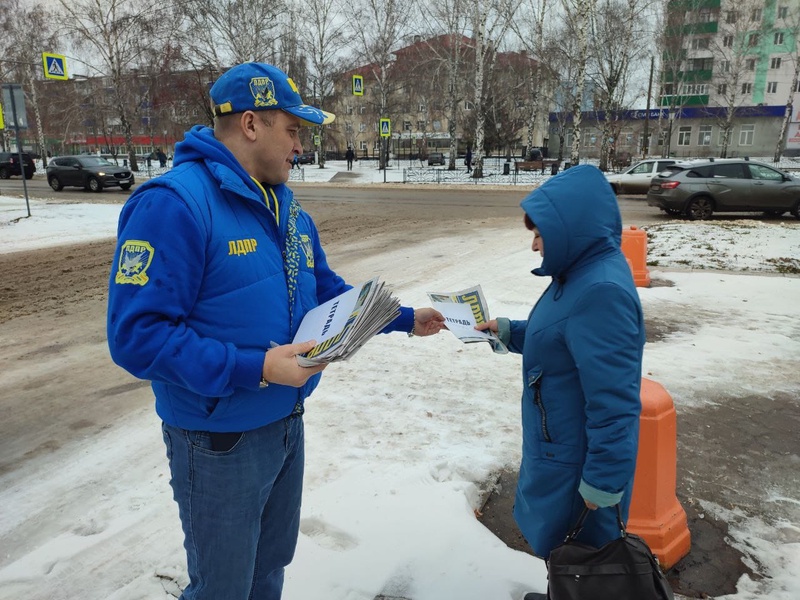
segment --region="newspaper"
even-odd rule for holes
[[[480,331],[474,329],[475,325],[489,321],[490,317],[487,304],[482,292],[480,285],[470,288],[450,293],[439,293],[427,292],[434,308],[441,312],[445,318],[448,329],[459,339],[465,343],[488,342],[495,353],[506,354],[508,350],[495,333],[488,330]]]
[[[345,360],[351,356],[371,338],[384,328],[400,314],[400,303],[376,277],[347,291],[333,299],[309,311],[304,317],[294,338],[293,344],[313,340],[318,343],[313,349],[297,358],[301,366],[309,366]]]

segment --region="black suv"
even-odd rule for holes
[[[94,192],[101,192],[105,187],[118,186],[124,190],[130,189],[134,182],[134,177],[131,171],[126,167],[119,167],[100,156],[73,156],[57,157],[50,160],[46,169],[48,182],[53,190],[60,191],[65,186],[81,187]]]
[[[691,220],[710,218],[714,212],[762,212],[770,216],[779,216],[790,211],[800,220],[800,180],[772,166],[747,159],[710,159],[683,162],[668,166],[652,179],[647,195],[648,205],[657,207],[671,215],[683,215]]]
[[[21,174],[19,154],[16,152],[0,152],[0,179],[7,179],[11,176],[20,176]],[[22,152],[22,161],[24,165],[25,179],[31,179],[35,172],[36,168],[32,158],[29,154]]]

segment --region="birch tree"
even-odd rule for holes
[[[308,78],[314,92],[314,101],[319,108],[325,109],[327,100],[332,92],[335,74],[339,71],[340,62],[337,58],[349,40],[346,35],[346,17],[342,0],[308,0],[304,4],[298,33],[302,49],[310,65]],[[325,134],[326,126],[320,126],[316,129],[320,138],[318,168],[325,168]]]
[[[462,116],[459,108],[464,98],[465,91],[464,86],[465,68],[472,65],[467,59],[467,52],[470,48],[465,35],[470,18],[469,7],[469,0],[444,0],[440,2],[420,3],[422,31],[424,37],[429,38],[440,33],[445,37],[435,37],[437,43],[425,44],[431,56],[438,64],[434,72],[436,76],[436,82],[447,81],[446,91],[439,85],[435,85],[436,91],[440,96],[444,91],[449,140],[449,153],[448,170],[455,170],[458,150],[458,134]]]
[[[576,35],[577,54],[575,58],[576,72],[575,90],[572,107],[572,146],[570,152],[571,165],[579,165],[580,155],[582,112],[589,54],[589,39],[590,25],[592,21],[597,0],[561,0],[567,21],[571,23],[572,29]]]
[[[138,164],[132,138],[130,73],[132,68],[141,64],[145,53],[152,52],[154,47],[163,46],[169,34],[173,32],[169,7],[157,4],[142,10],[123,0],[58,0],[64,15],[59,22],[61,28],[65,30],[77,48],[93,56],[99,62],[95,67],[103,77],[107,78],[111,102],[114,108],[116,125],[120,130],[125,140],[125,146],[131,170],[138,171]]]
[[[393,107],[393,97],[400,83],[392,76],[393,53],[402,39],[407,27],[412,5],[404,0],[360,0],[360,4],[353,6],[354,12],[352,22],[353,32],[358,43],[356,54],[369,74],[368,84],[375,87],[375,95],[369,90],[370,97],[374,97],[373,103],[377,113],[381,118],[390,118]],[[387,166],[388,152],[386,146],[380,152],[379,167],[384,170]]]
[[[474,0],[473,15],[473,34],[475,54],[474,100],[473,102],[476,120],[473,155],[474,166],[472,176],[476,178],[483,177],[483,167],[486,113],[486,101],[487,91],[485,87],[486,71],[492,69],[494,65],[498,46],[509,30],[516,11],[520,5],[514,0]]]
[[[721,132],[720,149],[720,157],[727,157],[736,116],[739,108],[752,102],[756,62],[760,53],[757,49],[767,42],[764,38],[766,34],[759,31],[762,27],[760,13],[763,2],[755,0],[741,0],[720,14],[718,33],[710,39],[710,49],[714,56],[714,61],[710,58],[689,58],[688,71],[711,70],[713,61],[713,74],[712,83],[716,89],[710,90],[713,103],[725,109],[717,120]],[[706,38],[694,35],[689,42],[693,47]],[[683,85],[691,92],[704,91],[691,88],[697,87],[688,82]]]
[[[37,85],[42,80],[42,52],[57,47],[57,36],[50,25],[52,21],[41,6],[35,6],[31,8],[20,6],[18,0],[12,0],[12,5],[7,12],[14,15],[14,19],[9,19],[4,25],[0,25],[0,30],[5,32],[5,48],[3,54],[3,61],[8,67],[8,74],[19,80],[29,100],[28,108],[33,110],[36,136],[39,153],[42,157],[43,165],[47,165],[47,150]]]
[[[542,63],[546,44],[545,35],[545,21],[552,11],[548,0],[526,0],[521,4],[517,19],[512,20],[512,28],[528,55],[537,61],[536,67],[529,69],[526,77],[527,91],[525,98],[525,105],[528,110],[526,147],[526,154],[530,153],[531,149],[537,145],[535,137],[538,117],[542,102],[547,107],[550,103],[548,99],[549,95],[541,92],[552,87],[550,83],[551,78],[547,76],[547,70]]]
[[[604,114],[601,129],[601,142],[599,168],[604,171],[608,169],[608,163],[614,144],[611,140],[618,140],[620,131],[620,113],[632,106],[641,91],[630,85],[633,73],[630,66],[647,52],[649,39],[642,27],[646,7],[645,0],[600,0],[596,16],[591,22],[591,33],[590,54],[595,71],[593,79],[596,83],[600,109]]]

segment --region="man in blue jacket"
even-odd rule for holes
[[[235,66],[220,77],[210,90],[215,116],[214,129],[195,126],[176,147],[172,171],[139,187],[122,209],[118,229],[118,242],[110,282],[107,330],[112,359],[135,376],[151,380],[171,470],[171,484],[184,531],[190,582],[180,598],[187,600],[278,600],[282,594],[284,568],[293,558],[298,534],[304,461],[303,404],[318,383],[323,366],[300,368],[295,357],[312,349],[316,342],[290,343],[306,312],[350,288],[328,265],[315,225],[286,186],[294,157],[301,153],[300,126],[330,124],[334,115],[304,104],[293,81],[279,69],[259,62]],[[401,314],[385,329],[425,336],[443,328],[443,316],[433,309],[401,308]]]
[[[499,319],[478,327],[494,329],[512,352],[522,353],[523,381],[522,413],[523,449],[513,516],[536,555],[547,559],[552,549],[561,543],[585,505],[593,509],[578,540],[598,547],[620,536],[614,505],[621,503],[623,519],[627,520],[638,446],[642,355],[645,338],[643,314],[631,272],[621,249],[621,218],[616,197],[599,169],[582,164],[548,180],[521,202],[527,227],[534,232],[532,249],[541,253],[542,263],[532,274],[553,278],[526,320]]]

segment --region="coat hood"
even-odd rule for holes
[[[601,171],[592,165],[578,165],[552,177],[532,192],[521,202],[521,206],[539,230],[543,241],[544,251],[542,265],[533,271],[534,274],[563,278],[570,271],[619,250],[621,239],[622,223],[616,196]]]
[[[175,145],[174,164],[175,168],[183,163],[200,161],[205,163],[210,169],[218,181],[222,182],[223,186],[243,195],[249,195],[242,189],[243,185],[260,200],[264,198],[262,191],[227,147],[214,136],[214,129],[205,126],[197,125],[185,133],[184,139]],[[281,196],[285,184],[270,186]]]

